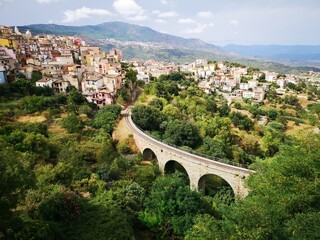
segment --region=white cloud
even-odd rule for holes
[[[64,16],[64,19],[61,21],[65,23],[74,22],[81,19],[86,18],[90,18],[94,15],[105,16],[109,16],[114,15],[114,14],[104,9],[95,9],[84,7],[81,8],[73,10],[65,10],[67,11],[63,12]]]
[[[183,24],[195,23],[195,21],[189,18],[184,18],[186,19],[180,19],[179,18],[178,23]]]
[[[166,12],[154,11],[155,15],[156,13],[158,17],[161,18],[167,18],[174,17],[178,15],[176,11],[170,11]]]
[[[57,2],[60,0],[37,0],[37,2],[42,4],[45,3],[43,4],[48,4],[53,2]]]
[[[171,1],[166,0],[162,0],[160,1],[162,5],[168,6],[171,7],[175,7],[175,4]]]
[[[115,0],[113,4],[114,9],[121,15],[129,20],[136,21],[142,21],[148,18],[147,13],[147,11],[145,10],[140,6],[133,0]]]
[[[210,24],[198,24],[196,28],[189,28],[181,32],[181,33],[188,34],[197,34],[201,33],[206,29],[209,27],[213,27],[215,25],[212,23],[208,23]]]
[[[161,3],[164,5],[168,5],[170,3],[166,0],[161,0]]]
[[[164,24],[168,22],[162,19],[156,19],[155,22]]]
[[[198,17],[205,18],[212,18],[213,17],[213,13],[210,11],[200,11],[202,12],[198,12],[197,15]]]
[[[239,24],[239,21],[234,19],[234,20],[229,21],[229,24],[236,26],[240,25]]]
[[[6,3],[7,2],[12,2],[14,0],[0,0],[0,6]]]
[[[141,14],[143,11],[142,7],[137,4],[134,0],[116,0],[115,2],[114,0],[113,6],[117,12],[121,14],[122,15],[128,16],[137,15]]]

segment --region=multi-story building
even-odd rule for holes
[[[67,81],[60,79],[59,80],[55,80],[52,84],[52,86],[54,93],[65,93],[63,94],[67,93],[67,89],[70,87],[70,83]]]
[[[0,38],[6,38],[10,37],[13,33],[12,29],[10,27],[2,25],[0,25]]]
[[[62,76],[64,73],[64,68],[65,66],[63,64],[51,62],[51,63],[48,64],[48,63],[41,64],[41,66],[43,69],[42,73],[46,76],[52,76],[56,78],[62,77]]]

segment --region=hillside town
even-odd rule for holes
[[[53,88],[54,93],[66,93],[71,86],[75,88],[83,94],[89,102],[93,102],[99,107],[114,103],[117,92],[124,85],[125,73],[120,64],[125,63],[132,67],[137,73],[137,80],[147,83],[152,79],[175,72],[180,72],[198,82],[200,89],[207,93],[220,92],[228,99],[237,98],[250,99],[255,102],[262,102],[272,83],[276,85],[278,94],[284,93],[288,84],[297,84],[303,81],[316,85],[320,78],[318,73],[312,72],[296,75],[287,75],[274,72],[264,71],[254,68],[223,61],[219,62],[202,59],[198,59],[190,63],[180,64],[159,62],[152,60],[132,59],[124,60],[122,51],[118,49],[113,49],[107,52],[96,46],[90,46],[80,38],[73,36],[63,36],[44,34],[33,36],[29,30],[22,34],[17,27],[0,26],[0,83],[11,82],[22,75],[29,80],[35,70],[41,72],[43,77],[36,82],[36,86]]]

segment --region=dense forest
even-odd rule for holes
[[[210,95],[204,94],[193,81],[177,73],[155,79],[151,84],[143,86],[135,81],[135,75],[129,70],[126,89],[120,92],[118,102],[124,102],[134,95],[134,87],[142,86],[144,90],[132,112],[134,121],[150,135],[189,151],[193,151],[223,160],[248,165],[257,172],[248,179],[249,195],[243,199],[236,199],[229,189],[213,179],[211,191],[202,192],[190,191],[185,173],[178,171],[163,175],[159,171],[156,161],[148,162],[134,149],[132,136],[122,142],[115,141],[111,136],[121,116],[121,106],[116,104],[98,109],[74,89],[70,89],[68,95],[53,95],[50,89],[36,88],[33,83],[40,77],[35,73],[32,80],[21,78],[10,84],[0,86],[0,238],[11,239],[211,239],[320,239],[320,161],[320,136],[312,131],[294,135],[288,133],[290,123],[319,126],[319,104],[309,105],[305,111],[294,96],[286,99],[269,93],[269,106],[253,105],[249,102],[228,104],[224,99],[214,93]],[[263,127],[256,123],[264,115],[269,122]]]

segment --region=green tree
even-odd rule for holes
[[[28,95],[32,94],[33,86],[31,81],[23,78],[22,78],[17,79],[17,80],[10,84],[10,90],[13,92],[22,94],[27,95]]]
[[[20,105],[21,110],[25,113],[33,113],[35,112],[44,110],[46,106],[45,105],[45,98],[42,96],[39,97],[34,95],[32,96],[27,96],[22,99],[19,105]]]
[[[234,104],[234,106],[235,108],[241,110],[242,108],[242,107],[241,103],[237,102]]]
[[[88,201],[84,202],[83,210],[80,219],[78,223],[72,232],[68,235],[68,239],[111,239],[120,239],[126,239],[130,240],[133,239],[134,234],[132,226],[132,221],[130,216],[120,207],[116,201],[110,200],[109,194],[106,190],[94,198]]]
[[[271,87],[267,95],[267,97],[268,101],[272,102],[276,103],[275,102],[279,101],[280,98],[279,97],[277,93],[275,88],[273,87]]]
[[[32,75],[31,81],[34,83],[39,80],[42,79],[42,73],[38,71],[34,71],[33,70]]]
[[[272,156],[279,151],[279,147],[285,142],[285,136],[282,130],[278,131],[280,130],[277,128],[272,128],[272,124],[271,126],[266,128],[264,131],[264,135],[262,138],[262,149],[264,150],[265,154],[265,155],[270,157]]]
[[[195,218],[194,223],[194,224],[191,229],[188,230],[185,237],[185,240],[210,240],[219,239],[217,233],[222,230],[220,230],[218,225],[213,217],[207,214],[202,214],[204,215],[199,215]]]
[[[41,134],[37,133],[28,133],[24,139],[22,143],[23,144],[23,148],[27,151],[35,153],[41,158],[44,159],[48,159],[50,156],[50,147],[47,138]]]
[[[207,136],[221,140],[227,145],[230,145],[233,141],[233,135],[231,129],[231,123],[232,123],[229,118],[216,116],[213,118],[211,118],[204,121],[199,121],[195,124],[200,130],[201,136],[203,137]]]
[[[278,114],[278,112],[276,110],[272,109],[270,109],[267,113],[268,118],[269,122],[271,120],[275,120],[277,118]]]
[[[137,78],[137,72],[135,71],[131,68],[130,67],[126,73],[126,78],[133,84],[136,82]]]
[[[152,106],[156,108],[160,111],[162,111],[164,106],[165,106],[165,103],[163,103],[167,101],[165,99],[155,98],[151,100],[148,104],[150,106]]]
[[[128,95],[126,89],[122,88],[123,89],[119,89],[117,92],[117,96],[121,98],[122,98],[123,101],[126,102],[128,101]]]
[[[93,121],[93,126],[96,128],[102,128],[108,133],[112,133],[113,129],[114,129],[115,123],[119,116],[120,116],[121,110],[121,106],[115,104],[111,104],[101,108],[96,114]]]
[[[239,205],[229,212],[235,214],[231,219],[237,223],[233,226],[240,230],[240,238],[245,239],[315,239],[319,238],[320,225],[316,225],[319,223],[319,181],[316,179],[319,172],[319,156],[320,152],[318,146],[320,141],[320,137],[316,135],[308,135],[298,142],[293,146],[283,146],[275,157],[258,165],[257,174],[253,175],[248,181],[248,185],[251,190],[248,197],[243,200]]]
[[[199,150],[201,152],[211,157],[213,157],[222,158],[222,159],[227,157],[226,153],[227,147],[223,142],[217,139],[214,139],[209,137],[205,137],[203,141],[203,143]]]
[[[214,97],[210,96],[207,100],[206,106],[206,110],[209,112],[213,113],[217,112],[217,105],[215,99],[214,101]]]
[[[297,97],[298,96],[290,95],[286,95],[284,99],[284,103],[295,106],[300,106],[299,101]]]
[[[169,104],[165,106],[164,107],[162,111],[162,113],[170,119],[179,119],[181,118],[181,114],[178,108],[172,105],[173,104]]]
[[[172,230],[175,236],[183,236],[188,229],[193,225],[193,220],[196,215],[207,211],[208,207],[204,201],[201,198],[199,193],[190,190],[189,186],[186,185],[185,181],[181,175],[177,173],[170,176],[162,177],[156,179],[151,188],[150,194],[145,201],[146,207],[144,211],[140,213],[140,218],[144,224],[156,230],[161,237],[167,238],[172,236]]]
[[[81,133],[83,128],[84,128],[84,123],[79,116],[78,116],[74,113],[70,113],[65,117],[61,119],[61,126],[66,129],[69,133]]]
[[[244,115],[239,112],[232,112],[230,116],[231,119],[233,124],[239,128],[239,129],[249,131],[251,130],[254,124],[252,120],[245,115]]]
[[[141,105],[136,105],[132,110],[132,118],[135,123],[140,127],[145,130],[158,130],[160,126],[160,125],[165,119],[162,113],[156,108],[151,106]]]
[[[266,81],[265,78],[265,73],[261,73],[258,79],[259,82],[265,82]]]
[[[179,93],[179,88],[176,82],[172,82],[171,81],[167,82],[155,82],[153,85],[153,90],[155,93],[157,97],[161,97],[166,99],[169,100],[170,100],[172,95],[177,96]]]
[[[256,165],[256,174],[251,175],[247,182],[250,191],[247,197],[228,207],[220,208],[221,218],[217,219],[206,217],[206,222],[198,220],[191,230],[187,234],[187,239],[206,239],[204,234],[212,233],[212,239],[247,239],[252,240],[261,239],[318,239],[320,230],[319,219],[320,206],[319,201],[319,192],[320,188],[318,177],[320,167],[319,162],[320,151],[318,147],[320,140],[319,135],[309,135],[296,142],[291,146],[282,146],[278,154],[274,157],[265,161],[258,162]]]
[[[87,102],[86,98],[82,95],[83,94],[79,92],[76,88],[72,87],[68,94],[67,101],[67,102],[69,106],[74,105],[80,105]]]
[[[34,174],[31,170],[30,162],[32,158],[29,154],[16,151],[9,147],[0,150],[0,153],[0,216],[0,232],[4,233],[10,228],[13,212],[19,200],[22,199],[27,189],[34,187],[35,178]]]
[[[193,148],[195,148],[201,144],[201,137],[200,137],[198,129],[193,125],[187,121],[183,120],[175,120],[171,122],[170,121],[165,131],[164,136],[165,141],[172,143],[179,146],[187,146]]]
[[[260,69],[255,67],[248,67],[247,71],[249,75],[253,75],[251,74],[256,73],[260,71]]]
[[[23,226],[16,225],[13,234],[15,239],[68,239],[67,235],[68,235],[81,215],[82,210],[81,203],[82,200],[80,196],[74,192],[59,185],[49,185],[37,190],[30,190],[27,195],[25,200],[22,204],[26,207],[20,209],[20,218]]]
[[[228,115],[230,111],[230,109],[226,100],[224,100],[222,104],[219,108],[219,112],[221,117],[225,117],[228,116]]]

